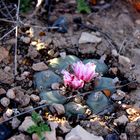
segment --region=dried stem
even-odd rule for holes
[[[7,122],[13,119],[14,118],[21,116],[36,110],[42,108],[49,106],[48,104],[46,104],[36,107],[24,112],[22,112],[14,116],[9,118],[6,120],[0,122],[0,124]]]
[[[132,81],[126,84],[114,87],[114,89],[118,89],[124,87],[133,83],[134,83],[138,82],[135,80],[133,81]],[[87,91],[89,92],[86,92],[78,94],[78,95],[82,96],[85,96],[91,93],[91,91]],[[72,95],[74,96],[70,96],[66,99],[70,99],[76,97],[77,95]],[[94,90],[94,92],[97,92],[101,90],[99,90]],[[108,89],[110,89],[109,87]],[[112,89],[112,88],[111,87],[111,89]]]
[[[16,23],[16,21],[13,21],[2,18],[0,18],[0,21],[2,21],[10,23]]]
[[[5,8],[5,9],[7,12],[7,13],[13,21],[14,21],[14,20],[7,7],[3,1],[4,0],[1,0],[1,2]]]
[[[19,19],[19,14],[20,4],[20,0],[18,0],[18,5],[16,15],[16,26],[15,39],[16,40],[15,47],[15,53],[14,62],[15,66],[14,69],[15,67],[14,72],[15,77],[17,74],[17,48],[18,44],[17,46],[18,41],[17,37],[18,39],[18,33]]]

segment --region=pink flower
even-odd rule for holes
[[[69,73],[68,71],[64,70],[63,69],[62,74],[64,74],[63,79],[64,79],[64,83],[65,85],[73,88],[74,89],[82,88],[84,85],[84,81],[80,79],[79,79],[74,75]]]
[[[96,65],[93,63],[88,63],[84,65],[82,62],[78,62],[74,64],[73,63],[72,69],[73,67],[73,70],[77,78],[82,80],[86,82],[89,82],[90,81],[97,76],[97,73],[95,71]]]

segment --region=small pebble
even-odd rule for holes
[[[126,115],[123,115],[118,118],[114,120],[114,123],[120,125],[124,125],[129,121]]]
[[[119,55],[119,63],[123,66],[129,66],[131,61],[130,60],[129,58],[121,55]]]
[[[41,100],[39,103],[39,105],[42,105],[47,103],[47,101],[45,100]]]
[[[66,52],[61,52],[60,54],[61,58],[65,59],[66,55]]]
[[[120,140],[127,140],[127,134],[125,133],[121,133],[120,138]]]
[[[18,127],[20,125],[21,121],[16,118],[13,118],[11,124],[12,128],[14,129]]]
[[[119,138],[117,134],[113,133],[114,134],[108,134],[105,138],[105,140],[119,140]]]
[[[31,40],[31,38],[30,37],[26,37],[22,36],[21,39],[24,43],[29,44]]]
[[[6,96],[10,99],[15,99],[16,96],[15,93],[14,89],[9,89],[6,94]]]
[[[54,56],[54,52],[55,53],[53,49],[52,49],[48,51],[48,55],[53,56]]]
[[[111,98],[116,101],[120,101],[120,100],[124,99],[124,98],[126,94],[126,93],[120,90],[117,90],[117,93],[112,95]]]
[[[32,100],[35,102],[39,102],[40,101],[40,97],[34,94],[31,94],[30,99],[31,97],[31,101]]]
[[[11,138],[7,139],[9,140],[31,140],[30,136],[26,135],[22,133],[18,134],[13,135]],[[37,140],[37,139],[33,139],[36,140]],[[39,140],[40,139],[38,139],[38,140]]]
[[[136,124],[134,123],[128,123],[126,127],[125,126],[125,130],[127,134],[131,134],[135,133],[137,128],[136,129]]]
[[[8,117],[11,117],[12,113],[13,115],[13,110],[8,108],[5,113],[6,113],[7,118]]]
[[[65,109],[63,105],[62,104],[58,104],[54,103],[52,105],[55,109],[56,110],[58,115],[64,114],[65,113]]]
[[[117,57],[118,55],[118,54],[117,50],[113,49],[112,52],[112,56]]]
[[[5,48],[1,46],[0,47],[0,62],[4,59],[8,57],[9,55],[9,51]]]
[[[5,73],[6,72],[10,72],[11,71],[11,67],[7,66],[4,68]]]
[[[119,82],[119,78],[117,77],[115,77],[112,82],[115,84],[118,82]]]
[[[7,92],[2,88],[0,88],[0,95],[5,94]]]
[[[109,73],[115,75],[117,75],[118,69],[117,67],[113,67],[109,69]]]
[[[56,52],[53,56],[54,58],[59,56],[59,52]]]
[[[119,95],[124,96],[127,94],[121,90],[118,89],[117,92]]]
[[[63,137],[59,137],[61,136],[57,137],[57,140],[64,140]]]
[[[32,41],[31,44],[32,45],[34,46],[38,44],[37,43],[36,41]]]
[[[35,124],[31,117],[29,116],[25,117],[25,118],[21,125],[20,125],[18,129],[20,130],[18,131],[27,132],[28,131],[28,127],[29,128],[34,125],[35,125]]]
[[[32,65],[32,69],[35,71],[41,71],[49,69],[48,68],[48,66],[43,62],[38,62],[40,63],[36,63]]]
[[[54,90],[59,89],[60,84],[58,83],[53,83],[51,86],[52,89]]]
[[[6,97],[5,97],[1,99],[0,102],[4,107],[8,107],[9,103],[10,105],[10,100]]]
[[[122,104],[122,102],[120,101],[118,101],[118,104]]]
[[[21,75],[21,76],[24,80],[28,75],[29,77],[30,72],[28,71],[24,71]]]
[[[136,19],[138,20],[135,20],[135,23],[139,25],[140,25],[140,19]]]
[[[20,103],[20,104],[22,107],[27,106],[30,102],[30,96],[28,94],[24,94],[24,91],[21,89],[17,90],[16,91],[16,96],[15,100]]]
[[[79,104],[81,103],[83,99],[82,98],[81,96],[76,96],[74,99],[75,102]]]

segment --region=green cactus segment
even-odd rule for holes
[[[66,116],[78,115],[79,114],[84,114],[86,110],[81,104],[78,104],[74,102],[70,102],[64,105],[65,106]]]
[[[109,101],[105,95],[101,92],[94,92],[96,93],[92,92],[94,93],[90,92],[92,93],[88,96],[88,98],[86,102],[89,107],[92,111],[92,112],[96,114],[97,113],[101,112],[102,111],[109,105]]]
[[[44,92],[46,91],[40,93],[40,97],[42,100],[46,100],[49,104],[55,103],[62,104],[66,102],[66,97],[60,94],[59,90],[54,90],[56,91],[48,91]]]
[[[68,66],[72,65],[72,64],[77,62],[81,60],[75,56],[72,55],[68,55],[64,58],[60,58],[62,57],[51,59],[50,62],[49,67],[55,70],[56,72],[57,70],[60,74],[62,70],[68,68]]]
[[[60,76],[59,76],[53,72],[49,70],[45,71],[39,72],[34,75],[34,84],[37,89],[41,92],[43,91],[47,91],[51,86],[53,83],[60,82],[62,81]]]
[[[112,78],[102,77],[100,79],[96,79],[95,81],[95,85],[94,89],[95,91],[99,91],[107,89],[111,91],[111,93],[114,93],[116,90],[115,84],[113,83],[113,79]]]

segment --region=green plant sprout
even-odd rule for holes
[[[91,13],[91,10],[85,1],[86,0],[77,0],[77,8],[78,12],[81,12],[79,13],[83,12],[87,13]]]
[[[50,129],[48,125],[44,123],[41,117],[38,113],[34,112],[32,114],[32,120],[34,121],[35,125],[30,126],[27,130],[28,133],[31,134],[35,133],[39,136],[40,140],[45,140],[45,137],[43,137],[43,132],[50,131]]]

